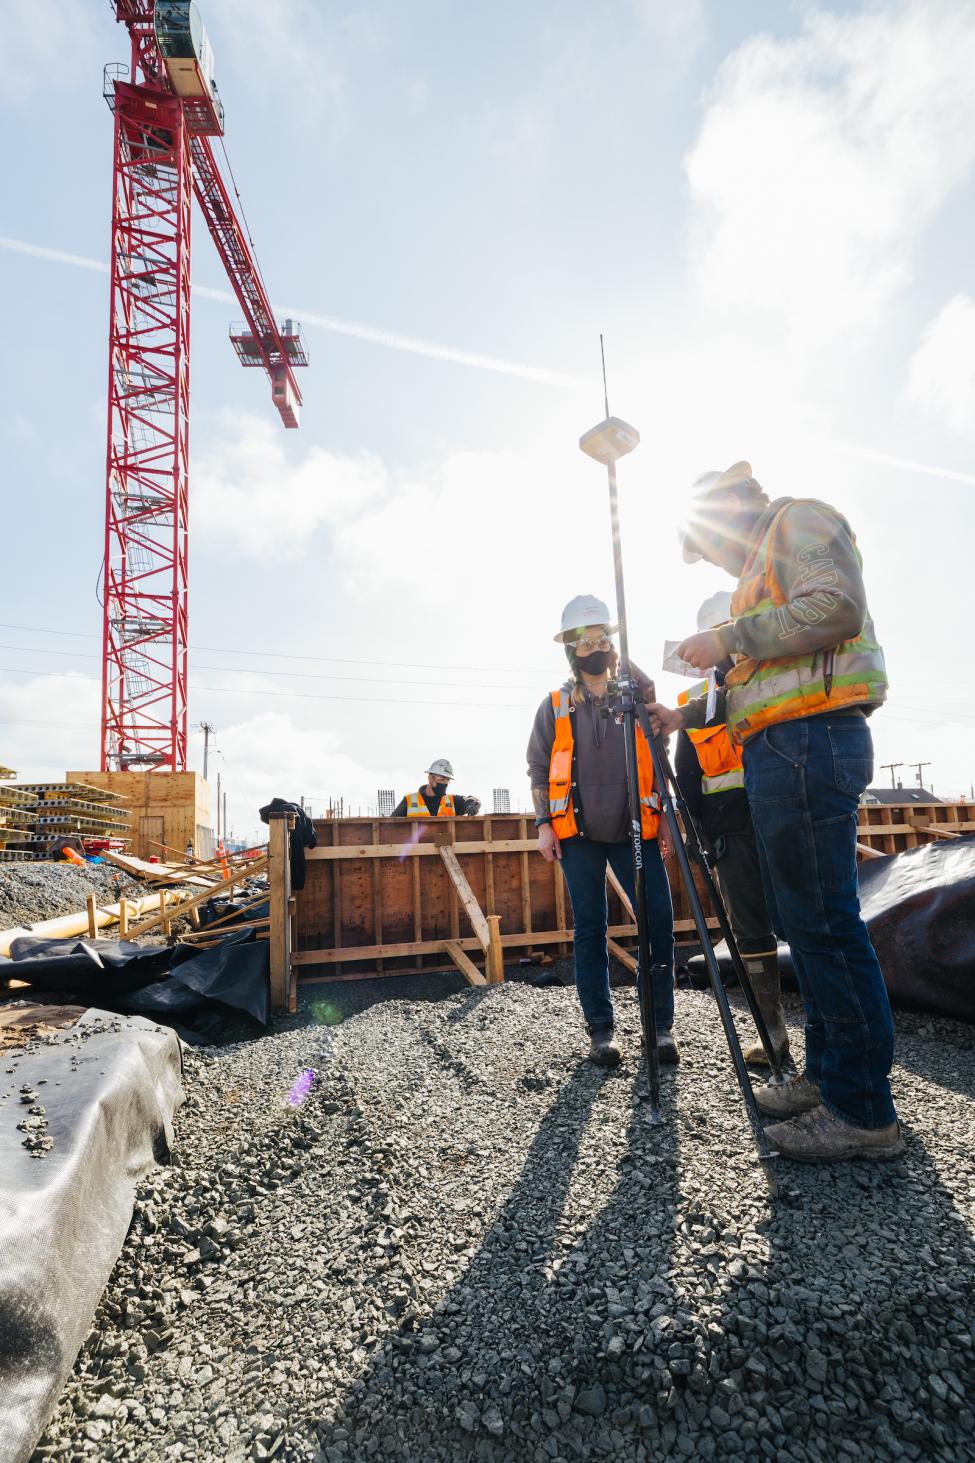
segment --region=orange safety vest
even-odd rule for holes
[[[704,728],[686,729],[686,734],[694,746],[702,774],[702,793],[710,794],[744,787],[743,761],[740,749],[732,740],[725,722]],[[684,706],[693,698],[707,693],[707,681],[702,681],[678,694],[678,705]]]
[[[423,798],[418,793],[408,793],[406,798],[407,804],[406,817],[431,817],[430,812]],[[443,794],[438,809],[437,816],[454,816],[455,812],[453,800],[449,794]]]
[[[732,737],[739,745],[767,726],[802,717],[858,705],[879,706],[886,699],[887,681],[883,652],[877,640],[869,613],[859,634],[847,642],[809,654],[762,660],[736,654],[734,667],[726,677],[726,719]],[[786,511],[796,503],[813,500],[787,499],[777,511],[746,562],[732,599],[731,614],[737,620],[780,608],[787,603],[787,597],[776,576],[774,566],[774,540]],[[817,561],[815,548],[809,550],[809,594],[829,581],[829,559]],[[841,517],[829,505],[817,504],[836,516]]]
[[[571,691],[561,688],[550,693],[555,714],[555,730],[550,760],[549,783],[549,801],[553,829],[561,841],[579,833],[572,798],[572,770],[574,743],[572,716],[574,711]],[[638,785],[640,796],[642,837],[647,840],[656,839],[660,816],[660,797],[654,790],[653,766],[649,748],[642,730],[638,727],[637,744]]]

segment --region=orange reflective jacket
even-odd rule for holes
[[[699,729],[686,729],[686,733],[694,747],[702,773],[702,793],[709,794],[744,787],[743,763],[740,748],[734,744],[724,723]],[[706,680],[678,694],[678,704],[684,706],[693,697],[706,692],[707,686]]]
[[[431,815],[424,799],[417,792],[407,794],[406,800],[407,804],[406,817],[430,817]],[[443,794],[438,809],[437,816],[454,816],[455,812],[453,800],[449,794]]]
[[[555,719],[555,731],[550,761],[549,784],[549,802],[553,828],[560,840],[574,836],[579,832],[572,800],[572,770],[574,743],[572,720],[573,711],[571,693],[563,688],[551,693]],[[640,795],[642,837],[648,840],[656,839],[660,816],[660,798],[654,791],[653,766],[649,748],[642,730],[638,729],[637,742],[638,783]]]

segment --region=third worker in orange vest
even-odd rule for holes
[[[433,761],[427,772],[427,783],[419,787],[415,793],[409,793],[401,800],[390,816],[418,818],[475,815],[480,809],[480,800],[475,797],[468,797],[449,793],[449,784],[454,778],[453,765],[446,759],[440,758]]]
[[[680,731],[673,765],[685,804],[700,827],[711,854],[720,889],[748,976],[780,1061],[789,1060],[789,1038],[784,1019],[776,941],[764,897],[758,848],[745,790],[741,749],[732,742],[724,721],[711,721],[701,728]],[[708,630],[730,619],[731,594],[721,590],[703,603],[697,615],[698,631]],[[747,1063],[767,1067],[767,1059],[760,1041],[744,1050]],[[681,693],[677,701],[682,706],[695,696],[706,695],[709,684],[704,681]],[[721,686],[732,663],[730,657],[716,668],[716,685]]]

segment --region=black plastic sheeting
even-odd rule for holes
[[[0,1463],[21,1463],[30,1457],[87,1334],[100,1297],[122,1247],[131,1218],[136,1182],[170,1154],[173,1115],[182,1100],[180,1043],[174,1033],[139,1018],[125,1019],[104,1011],[89,1010],[77,1024],[31,1045],[20,1059],[8,1051],[0,1077]],[[52,1147],[42,1158],[33,1157],[23,1145],[24,1134],[16,1127],[28,1112],[19,1089],[29,1083],[45,1110]]]
[[[859,864],[861,909],[893,1004],[975,1023],[975,834],[965,836]],[[796,984],[787,945],[779,948],[784,977]],[[697,982],[706,977],[703,957],[696,957],[687,963]],[[724,975],[733,973],[725,944],[715,947]]]
[[[145,947],[126,941],[21,937],[11,942],[11,962],[0,962],[0,973],[27,982],[28,989],[17,992],[22,997],[45,999],[51,992],[80,1005],[93,1005],[123,1014],[138,1014],[170,1025],[191,1045],[216,1040],[223,1034],[229,1012],[242,1012],[263,1026],[269,1015],[269,958],[267,941],[256,939],[251,929],[227,933],[219,944],[203,951],[190,945]]]

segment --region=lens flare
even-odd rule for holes
[[[294,1083],[287,1096],[288,1104],[296,1108],[301,1106],[309,1095],[316,1075],[313,1069],[304,1069]]]

